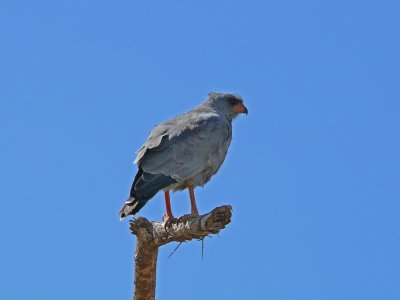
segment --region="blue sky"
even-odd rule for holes
[[[119,221],[117,213],[128,193],[136,168],[132,163],[138,149],[154,125],[199,104],[210,91],[235,92],[243,97],[250,113],[236,120],[232,145],[225,163],[220,171],[205,188],[196,190],[200,212],[206,212],[219,205],[230,204],[234,209],[232,223],[217,237],[205,240],[205,259],[201,259],[201,242],[183,244],[171,259],[166,259],[176,245],[172,244],[159,249],[157,299],[242,299],[307,300],[400,299],[400,138],[400,74],[399,1],[112,1],[15,1],[1,0],[0,5],[0,164],[0,266],[0,299],[130,299],[133,285],[133,257],[135,238],[128,232],[128,223]],[[164,212],[163,195],[158,195],[140,213],[157,221]],[[183,192],[172,194],[173,209],[178,216],[189,211],[188,194]]]

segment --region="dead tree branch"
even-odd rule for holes
[[[231,220],[232,210],[230,206],[226,205],[217,208],[206,214],[186,220],[172,223],[170,226],[165,226],[165,222],[153,222],[141,217],[135,220],[130,221],[130,226],[131,232],[137,236],[137,242],[135,256],[134,300],[155,300],[156,272],[156,268],[158,252],[159,247],[171,242],[183,242],[195,239],[200,239],[211,234],[216,234],[226,226]]]

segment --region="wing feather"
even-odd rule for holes
[[[172,177],[178,181],[185,180],[193,177],[200,176],[199,172],[204,171],[207,178],[210,177],[217,172],[224,160],[230,143],[230,125],[227,120],[218,116],[213,116],[206,118],[199,118],[196,123],[192,120],[184,126],[181,124],[168,128],[168,124],[161,124],[163,128],[155,128],[149,138],[148,142],[140,149],[136,160],[144,171],[154,174],[163,174]],[[204,178],[199,178],[199,181],[204,181]],[[176,129],[180,127],[180,131]]]

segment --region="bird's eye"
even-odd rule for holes
[[[240,103],[241,101],[239,99],[235,98],[228,98],[228,101],[231,106],[234,106]]]
[[[229,105],[233,106],[237,104],[238,103],[237,99],[233,98],[229,98],[227,99],[229,104]]]

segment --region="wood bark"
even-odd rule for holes
[[[134,260],[135,260],[134,291],[133,300],[155,300],[156,274],[156,267],[159,247],[171,242],[183,242],[195,239],[201,239],[211,234],[216,234],[226,226],[231,220],[232,210],[230,206],[226,205],[217,208],[206,214],[179,221],[166,226],[165,222],[158,222],[150,221],[142,217],[134,220],[130,221],[130,226],[131,232],[137,236],[137,242]]]

